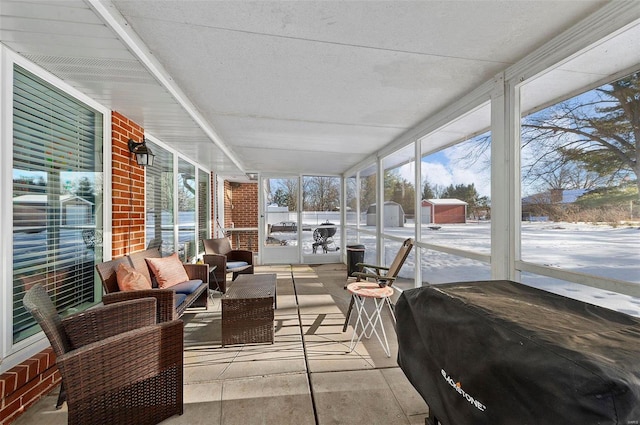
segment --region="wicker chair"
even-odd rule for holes
[[[227,288],[226,277],[227,273],[232,273],[232,280],[235,280],[239,274],[254,274],[253,256],[253,252],[248,250],[232,249],[229,239],[225,237],[222,238],[202,239],[205,251],[203,258],[203,262],[212,268],[213,279],[209,279],[209,283],[210,289],[218,290],[225,293]],[[214,285],[218,287],[211,287]]]
[[[148,298],[121,302],[88,310],[61,319],[45,289],[38,283],[27,291],[23,299],[24,306],[32,314],[47,336],[56,354],[56,363],[62,377],[62,384],[66,392],[69,424],[156,424],[174,415],[183,413],[183,321],[177,320],[156,324],[156,299]]]

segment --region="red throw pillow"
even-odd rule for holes
[[[160,288],[165,288],[190,280],[177,253],[175,253],[170,256],[162,258],[147,258],[145,259],[157,281]]]
[[[118,267],[116,274],[117,283],[120,291],[126,291],[148,289],[152,288],[151,284],[145,276],[131,267],[121,263]]]

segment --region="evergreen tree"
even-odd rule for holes
[[[94,186],[87,177],[82,177],[78,182],[77,189],[76,187],[75,194],[77,196],[85,199],[91,202],[92,204],[95,203],[95,197]]]
[[[424,200],[429,199],[433,199],[436,197],[433,189],[428,181],[425,181],[425,183],[423,187],[422,195],[422,199]]]
[[[288,204],[288,195],[282,188],[278,188],[274,193],[272,201],[275,204],[280,207],[289,205]]]
[[[467,209],[468,213],[471,213],[474,217],[478,217],[483,210],[487,210],[489,206],[489,199],[485,196],[480,196],[475,187],[474,183],[466,185],[465,184],[449,185],[443,192],[441,198],[450,198],[462,200],[468,204]]]

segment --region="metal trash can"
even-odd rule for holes
[[[365,246],[360,244],[353,244],[351,245],[347,245],[346,249],[347,257],[347,268],[348,277],[352,276],[352,273],[355,272],[360,271],[356,264],[364,262],[365,254]]]

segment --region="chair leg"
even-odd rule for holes
[[[217,278],[217,276],[214,270],[216,269],[210,271],[210,281],[212,276],[216,286],[216,290],[220,292],[222,292],[222,288],[221,288]]]
[[[345,321],[344,323],[342,332],[346,332],[346,328],[347,329],[350,317],[353,308],[354,302],[354,297],[352,294],[350,301],[350,302],[347,313],[346,314]]]
[[[212,280],[212,278],[215,283],[217,289],[213,289],[209,288],[208,291],[209,299],[212,305],[214,305],[215,301],[214,293],[215,291],[222,292],[222,288],[221,288],[216,275],[215,272],[215,267],[214,270],[211,270],[209,276],[209,282],[210,284]]]
[[[57,411],[58,410],[61,409],[66,400],[66,390],[64,384],[64,382],[61,382],[61,385],[59,394],[57,402],[55,407]]]

